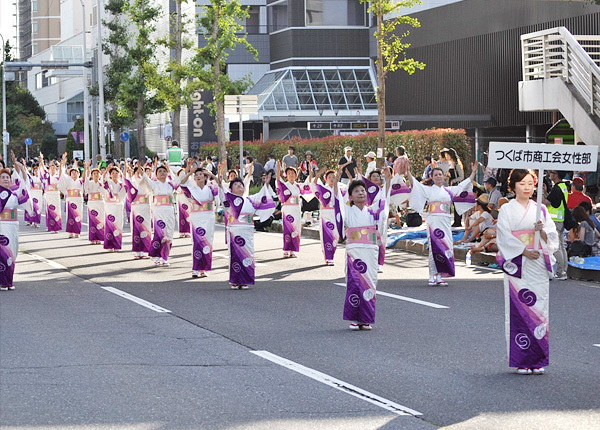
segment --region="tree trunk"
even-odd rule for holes
[[[379,13],[377,16],[377,32],[378,36],[377,45],[377,72],[378,86],[376,96],[377,94],[378,114],[378,149],[377,166],[380,170],[384,166],[385,140],[385,120],[386,116],[385,101],[385,73],[383,59],[383,55],[380,40],[382,34],[383,16]]]
[[[143,113],[143,97],[138,98],[138,103],[136,117],[137,134],[138,142],[138,151],[139,157],[144,157],[146,154],[145,126],[145,119]]]
[[[183,49],[182,34],[183,30],[182,25],[182,15],[181,6],[182,0],[175,0],[175,19],[173,35],[175,39],[175,57],[174,59],[176,64],[180,66],[182,61],[182,53]],[[173,139],[179,141],[181,146],[181,133],[180,129],[181,121],[181,108],[179,104],[181,101],[181,94],[178,94],[177,106],[173,112],[173,121],[172,123]],[[181,85],[181,81],[179,81],[177,85]]]
[[[213,67],[213,77],[215,85],[214,88],[214,96],[216,104],[216,111],[217,133],[219,161],[227,161],[226,146],[225,126],[224,109],[224,100],[222,92],[222,87],[219,79],[221,72],[221,63],[218,57],[214,60]],[[218,23],[220,15],[220,6],[215,8],[215,15],[211,37],[216,41],[218,34]]]

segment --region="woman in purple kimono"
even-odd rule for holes
[[[348,187],[349,205],[344,205],[345,215],[344,220],[346,240],[346,284],[347,288],[343,316],[344,320],[351,321],[350,330],[371,330],[375,319],[377,276],[379,263],[378,227],[380,218],[386,215],[388,210],[389,190],[391,175],[388,169],[386,169],[386,185],[384,191],[386,198],[378,199],[371,207],[367,203],[368,197],[367,186],[363,180],[353,180]],[[346,165],[342,165],[337,175],[334,187],[336,196],[339,180]]]
[[[0,291],[15,290],[13,279],[16,259],[18,254],[19,224],[17,213],[17,208],[24,208],[30,215],[34,215],[28,191],[28,185],[17,172],[14,177],[17,178],[19,183],[18,187],[13,186],[12,177],[10,170],[5,168],[0,170]],[[16,161],[15,166],[15,171],[25,171],[25,168]]]
[[[222,176],[226,168],[226,164],[222,163],[219,167],[218,183],[220,187],[220,196],[225,208],[225,215],[228,219],[227,228],[228,243],[230,255],[230,274],[229,281],[232,289],[248,289],[249,285],[255,285],[254,229],[253,218],[255,213],[263,222],[271,216],[276,206],[272,198],[272,190],[270,186],[271,173],[264,177],[264,184],[259,192],[248,197],[244,197],[245,186],[242,180],[237,178],[230,181],[228,189],[223,185]]]
[[[147,193],[140,184],[140,181],[144,170],[140,163],[132,169],[126,160],[124,185],[127,193],[127,200],[131,205],[130,221],[132,240],[132,249],[135,259],[139,259],[148,258],[152,248],[152,220],[150,204],[153,195]]]
[[[35,228],[39,228],[41,221],[43,202],[43,186],[39,174],[39,166],[34,166],[31,173],[28,177],[30,189],[30,194],[34,216],[30,216],[26,211],[24,218],[27,224],[32,226]]]
[[[508,187],[516,194],[516,198],[503,205],[500,210],[496,227],[498,252],[497,260],[504,272],[505,308],[505,320],[506,338],[510,367],[517,367],[517,374],[543,374],[549,362],[549,277],[552,273],[552,265],[555,261],[553,254],[559,245],[558,234],[553,221],[545,206],[540,207],[540,220],[536,222],[537,203],[530,199],[535,189],[536,177],[532,171],[521,169],[515,169],[509,174]],[[535,235],[539,235],[539,246],[535,246]]]
[[[343,225],[340,206],[341,198],[336,199],[334,187],[335,183],[336,173],[334,170],[327,170],[324,168],[317,173],[312,185],[315,196],[319,199],[320,205],[320,234],[322,249],[325,260],[325,265],[330,266],[334,266],[334,257],[340,237],[342,233]],[[319,178],[324,174],[324,184]],[[310,171],[308,176],[312,179],[312,171]]]
[[[44,188],[44,195],[46,210],[46,226],[48,231],[56,234],[57,233],[62,230],[62,224],[61,201],[60,192],[58,189],[59,174],[58,176],[58,167],[54,160],[50,161],[49,164],[48,170],[45,169],[43,154],[40,152],[40,172],[42,181]]]
[[[208,185],[208,178],[217,179],[213,174],[200,167],[196,168],[192,168],[190,163],[187,164],[180,188],[187,198],[190,206],[189,210],[193,243],[192,262],[192,278],[202,278],[207,277],[206,272],[212,270],[212,259],[213,243],[215,227],[215,208],[214,201],[216,196],[218,196],[218,188]],[[193,175],[193,181],[188,179]]]
[[[104,242],[104,229],[105,215],[103,195],[104,189],[104,184],[101,178],[100,170],[97,168],[90,169],[90,163],[89,161],[84,164],[84,189],[87,196],[88,218],[88,239],[91,244],[100,244]]]
[[[297,173],[296,169],[292,167],[287,167],[285,171],[287,182],[281,181],[281,162],[278,160],[276,173],[277,185],[277,192],[282,208],[283,238],[283,258],[297,258],[297,252],[299,252],[302,220],[300,201],[301,190],[300,186],[296,183]]]
[[[420,213],[426,220],[428,227],[429,251],[429,286],[447,286],[448,284],[442,277],[455,277],[454,253],[452,231],[453,212],[452,207],[453,202],[457,212],[461,215],[475,205],[475,197],[472,191],[472,182],[475,176],[479,163],[473,163],[471,176],[455,186],[449,187],[444,187],[444,174],[441,168],[432,169],[433,186],[427,186],[415,180],[408,169],[407,176],[413,184],[409,202],[411,208]]]
[[[66,228],[66,232],[69,233],[69,238],[78,238],[81,232],[83,217],[83,202],[84,180],[80,178],[80,174],[79,169],[72,167],[66,169],[67,153],[65,152],[62,157],[59,172],[59,176],[58,187],[65,197],[65,204],[67,216]]]

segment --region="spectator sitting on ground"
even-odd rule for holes
[[[496,188],[497,182],[495,178],[490,177],[486,180],[484,185],[486,191],[488,195],[488,208],[491,210],[497,210],[498,200],[502,197],[500,191]]]
[[[459,244],[471,242],[480,237],[485,231],[487,229],[493,226],[493,220],[488,207],[487,195],[483,194],[476,200],[475,211],[468,219],[468,224],[465,229],[464,235],[462,239],[454,243]]]
[[[584,189],[584,183],[583,178],[577,177],[573,179],[571,186],[571,191],[568,197],[567,204],[568,208],[572,210],[576,207],[580,205],[580,203],[584,201],[588,201],[591,205],[592,201],[590,197],[585,194]]]
[[[496,243],[497,237],[497,230],[495,226],[497,219],[493,219],[493,226],[487,228],[481,236],[481,240],[479,244],[471,248],[471,253],[484,252],[497,252],[498,250]],[[498,206],[498,210],[503,205],[509,202],[508,198],[503,197],[499,199]]]
[[[592,212],[592,204],[587,201],[583,201],[578,205],[584,208],[588,214],[591,220],[594,224],[596,229],[600,232],[600,221]]]

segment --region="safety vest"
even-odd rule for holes
[[[183,150],[179,147],[173,146],[167,150],[167,157],[169,164],[169,165],[176,166],[181,166],[182,164],[183,154]]]
[[[560,181],[557,185],[563,193],[564,197],[564,202],[561,202],[560,207],[556,208],[552,205],[548,205],[547,209],[550,214],[552,219],[557,222],[564,222],[565,218],[565,210],[567,210],[565,203],[568,201],[568,190],[566,184]]]

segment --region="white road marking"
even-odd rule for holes
[[[150,309],[156,312],[163,313],[170,313],[170,311],[166,309],[147,301],[112,287],[100,287],[103,289],[131,301]]]
[[[378,290],[376,294],[383,296],[414,303],[438,309],[447,309],[450,307],[434,303],[420,300],[408,297],[402,296],[381,291]],[[346,287],[346,283],[335,283],[335,285]]]
[[[267,351],[250,351],[251,353],[301,374],[322,383],[380,407],[399,415],[405,415],[420,416],[423,414],[411,409],[352,385],[337,379],[318,371],[304,366],[271,353]]]
[[[600,348],[600,344],[595,344],[593,345]]]
[[[26,253],[35,259],[42,262],[47,264],[54,268],[59,269],[68,270],[67,267],[38,255],[30,253]]]

